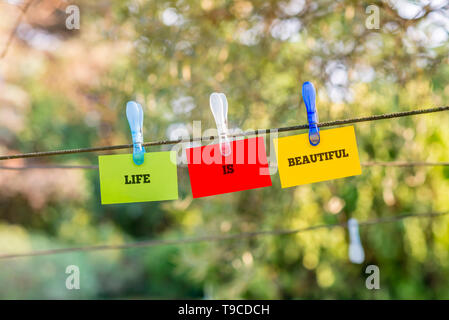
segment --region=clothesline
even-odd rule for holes
[[[214,235],[209,235],[176,239],[155,239],[137,242],[111,245],[96,245],[79,247],[63,248],[45,250],[41,250],[22,253],[10,253],[0,254],[0,260],[4,260],[18,258],[63,254],[75,252],[87,252],[113,250],[121,250],[137,248],[173,245],[183,245],[197,243],[225,241],[228,240],[239,240],[259,237],[264,236],[275,236],[290,235],[322,229],[329,229],[337,227],[347,228],[347,223],[325,224],[296,229],[265,230],[250,232],[230,234]],[[430,212],[419,214],[405,214],[397,216],[374,219],[359,222],[359,226],[368,226],[386,223],[390,223],[412,218],[437,218],[449,214],[449,212]]]
[[[431,166],[449,166],[449,162],[437,162],[415,161],[384,161],[386,162],[378,161],[369,161],[365,162],[361,162],[361,165],[367,167],[372,167],[376,166],[385,167],[408,167]],[[43,169],[87,169],[98,170],[99,166],[97,165],[27,165],[25,166],[0,166],[0,170],[15,170],[20,171],[20,170]]]
[[[365,122],[404,117],[408,116],[447,111],[449,110],[449,106],[431,108],[377,115],[331,121],[319,123],[318,127],[322,128],[347,124]],[[36,152],[6,155],[0,156],[0,160],[16,159],[23,158],[31,158],[47,156],[92,152],[98,152],[125,149],[130,149],[134,146],[131,144],[127,144],[123,145],[117,145],[98,147],[83,148],[47,151],[40,151]],[[250,136],[265,135],[274,132],[283,132],[301,130],[309,128],[308,124],[267,129],[253,130],[230,135],[231,138]],[[186,143],[200,141],[207,141],[216,140],[218,136],[211,136],[209,137],[202,137],[186,139],[170,140],[163,140],[143,143],[144,147],[164,145],[169,145],[181,143]]]

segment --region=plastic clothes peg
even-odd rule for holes
[[[348,220],[348,227],[350,240],[349,249],[349,259],[352,263],[361,264],[364,260],[365,257],[363,248],[360,240],[359,233],[359,227],[358,222],[356,219],[352,218]]]
[[[145,151],[144,147],[142,146],[143,142],[143,136],[142,132],[143,122],[143,111],[142,106],[138,103],[134,101],[129,101],[126,106],[126,113],[127,117],[130,127],[132,136],[133,144],[133,160],[136,165],[140,165],[143,164]]]
[[[219,138],[220,152],[222,156],[226,156],[230,155],[231,151],[230,140],[229,142],[227,123],[228,103],[225,94],[221,93],[212,93],[210,97],[210,105],[217,127],[218,134]]]
[[[317,125],[319,120],[318,121],[318,116],[316,108],[316,92],[314,87],[312,83],[307,81],[303,84],[302,89],[302,94],[306,107],[309,126],[309,141],[312,146],[318,145],[320,141],[319,129]]]

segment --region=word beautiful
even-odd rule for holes
[[[293,158],[288,158],[289,167],[294,166],[312,163],[314,163],[318,161],[324,161],[333,160],[335,155],[335,158],[344,158],[349,156],[349,155],[346,151],[346,149],[341,149],[339,150],[329,151],[321,153],[307,155],[295,157]]]

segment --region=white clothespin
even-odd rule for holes
[[[225,94],[221,93],[212,93],[210,97],[210,105],[217,127],[218,134],[219,138],[220,152],[223,156],[228,156],[231,152],[231,148],[228,136],[227,119],[228,107],[228,103]]]
[[[363,248],[360,240],[359,233],[359,227],[358,222],[356,219],[352,218],[348,220],[348,227],[350,240],[349,249],[349,259],[352,263],[361,264],[364,260],[365,257]]]
[[[143,136],[142,132],[143,124],[143,111],[142,106],[138,103],[134,101],[129,101],[126,106],[126,113],[127,117],[130,127],[132,135],[133,147],[133,160],[136,165],[140,165],[144,163],[144,158],[145,150],[143,146]]]

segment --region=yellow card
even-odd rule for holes
[[[278,166],[282,189],[283,188],[346,177],[361,174],[361,169],[356,140],[355,134],[353,125],[334,129],[320,130],[320,143],[316,146],[312,146],[309,141],[308,133],[274,139],[275,148],[278,161]]]
[[[171,151],[166,152],[158,152],[146,153],[144,159],[144,163],[139,166],[133,163],[132,154],[126,154],[99,156],[99,166],[101,197],[101,204],[108,204],[168,200],[173,200],[178,199],[176,153]]]

